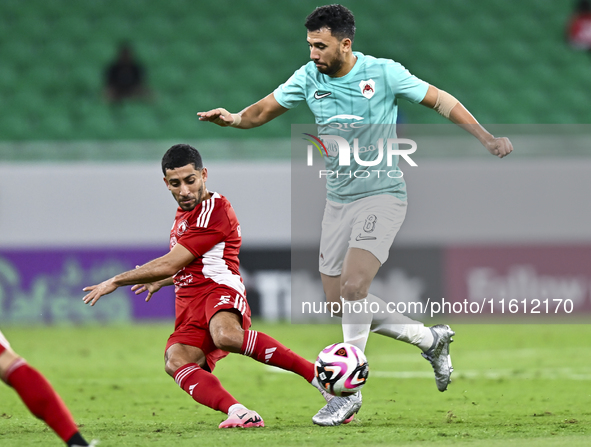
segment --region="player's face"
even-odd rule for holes
[[[345,57],[343,51],[345,47],[350,47],[350,39],[346,39],[340,40],[332,35],[330,30],[326,27],[316,31],[308,31],[307,35],[307,39],[310,50],[310,57],[314,62],[319,72],[332,76],[336,76],[345,62]]]
[[[166,170],[166,175],[164,179],[166,185],[181,208],[185,211],[191,211],[201,202],[209,198],[209,194],[205,187],[205,183],[207,179],[207,168],[204,167],[200,170],[195,169],[194,164],[189,164],[182,167]]]

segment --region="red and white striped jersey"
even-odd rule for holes
[[[199,294],[206,294],[210,290],[218,285],[224,285],[234,289],[244,297],[245,290],[239,270],[239,261],[238,256],[241,243],[241,232],[239,223],[233,208],[226,198],[217,193],[212,193],[211,198],[200,203],[191,211],[185,211],[178,207],[170,237],[170,250],[178,243],[191,252],[195,256],[195,260],[174,275],[175,293],[178,298],[191,298]]]

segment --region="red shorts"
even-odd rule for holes
[[[10,348],[10,344],[9,343],[3,335],[1,331],[0,334],[0,354],[1,354],[6,350]]]
[[[189,298],[185,297],[177,297],[175,301],[175,329],[167,341],[166,350],[171,346],[178,343],[200,348],[204,352],[209,370],[213,371],[217,361],[227,356],[229,352],[218,349],[214,343],[209,330],[209,323],[211,319],[218,311],[233,309],[242,316],[242,328],[246,330],[251,326],[251,311],[246,299],[234,289],[224,286],[219,286],[207,293]]]

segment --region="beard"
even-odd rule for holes
[[[179,201],[179,207],[184,211],[192,211],[196,206],[197,203],[199,203],[195,201],[188,204],[180,203]]]
[[[328,62],[326,66],[320,67],[316,66],[319,72],[326,75],[331,76],[335,75],[342,67],[344,63],[341,53],[339,52],[332,61]]]
[[[205,185],[202,185],[200,189],[195,193],[194,197],[188,196],[183,197],[182,195],[177,198],[177,202],[180,208],[184,211],[192,211],[198,204],[202,202],[205,195]],[[187,200],[193,200],[188,203],[181,203]]]

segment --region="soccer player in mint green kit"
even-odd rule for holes
[[[503,158],[514,150],[508,138],[496,138],[484,129],[462,104],[449,94],[413,76],[400,64],[388,59],[378,59],[352,50],[355,31],[354,15],[342,5],[328,5],[316,8],[306,19],[307,37],[312,61],[303,66],[272,93],[239,113],[231,113],[222,108],[198,113],[199,119],[220,125],[246,129],[261,126],[305,100],[313,113],[319,129],[328,129],[331,122],[395,126],[398,100],[403,99],[429,107],[475,136],[492,155]],[[370,285],[380,267],[386,260],[395,236],[404,219],[406,211],[406,190],[403,178],[353,178],[332,175],[327,177],[327,201],[322,226],[319,268],[326,297],[329,302],[343,302],[343,340],[364,350],[370,331],[416,345],[433,367],[437,386],[440,391],[446,391],[453,369],[449,353],[449,346],[454,332],[446,325],[437,325],[430,328],[401,314],[381,313],[387,303],[369,293]],[[327,403],[312,419],[317,425],[337,425],[350,422],[361,406],[361,394],[351,396],[327,398]],[[360,300],[376,304],[380,310],[374,314],[355,314],[349,304]],[[339,170],[339,158],[334,151],[324,156],[327,170],[335,172]],[[352,157],[346,170],[364,169]],[[358,154],[363,161],[373,160],[373,153]],[[383,169],[387,165],[385,155],[381,164],[370,169]],[[385,170],[396,170],[395,165]]]

